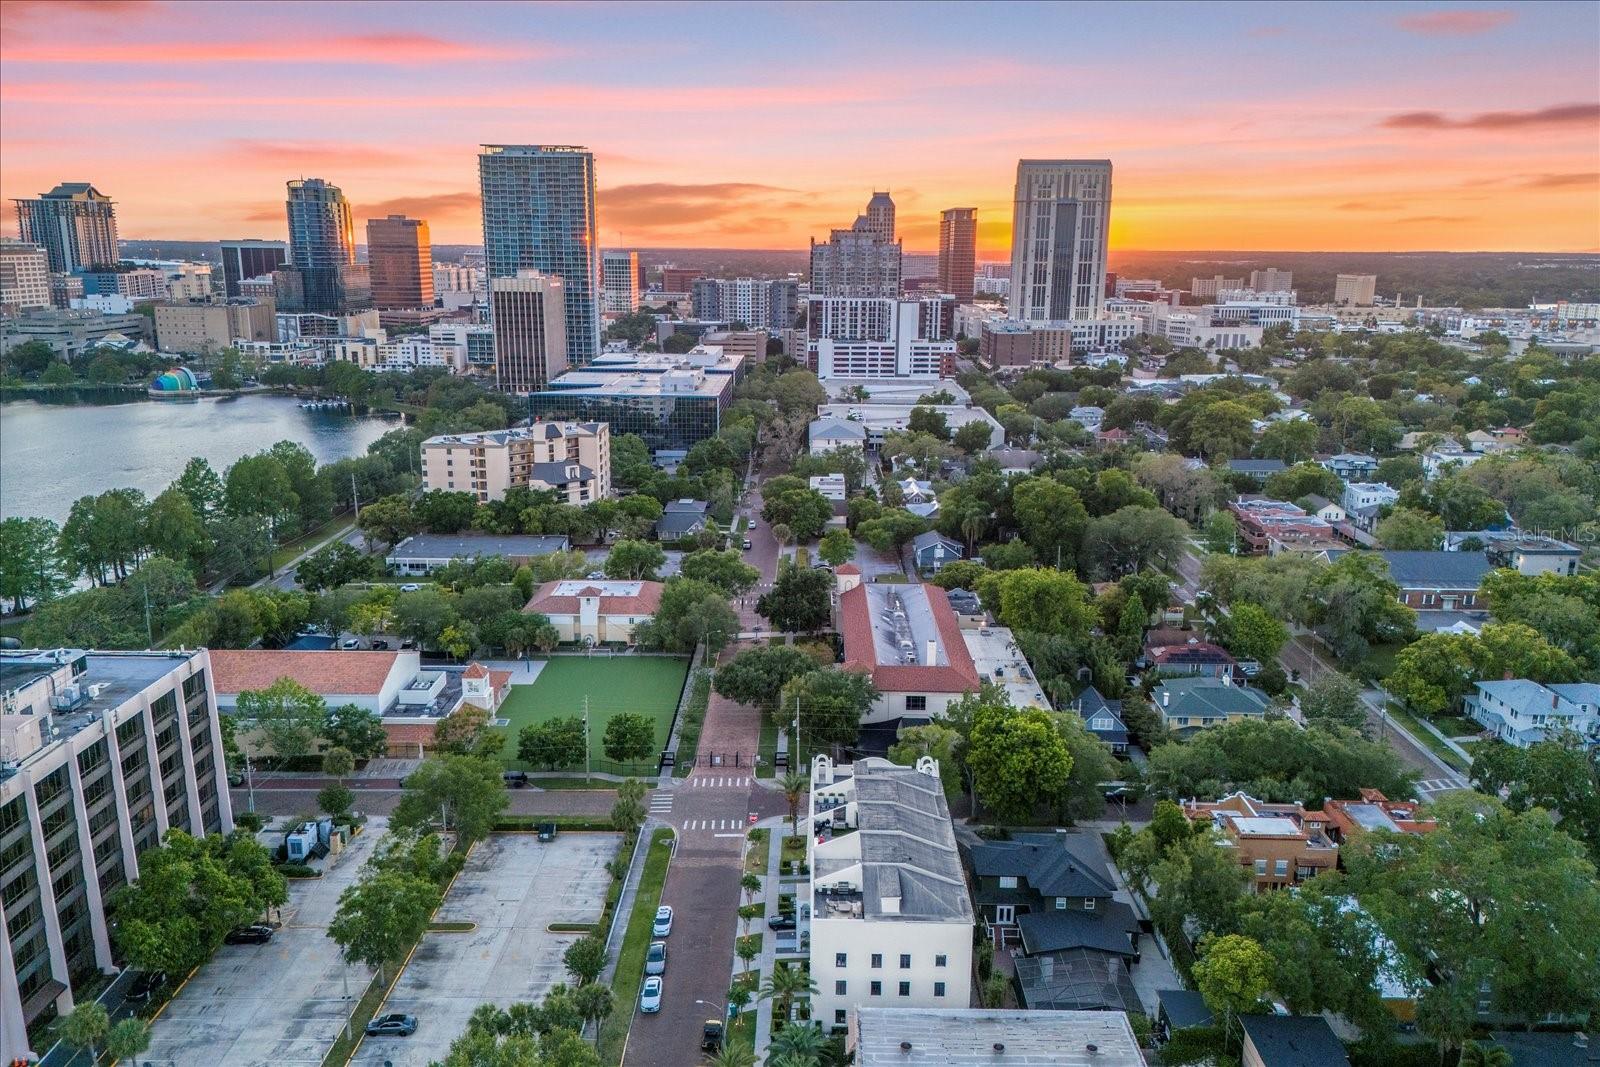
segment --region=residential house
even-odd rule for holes
[[[823,454],[839,448],[847,448],[858,452],[866,449],[867,431],[859,422],[846,419],[829,417],[818,419],[810,423],[808,429],[808,450],[811,455]]]
[[[1375,474],[1378,466],[1378,460],[1370,455],[1355,453],[1342,453],[1323,458],[1319,458],[1317,462],[1343,481],[1363,480]]]
[[[1600,684],[1590,682],[1543,684],[1522,678],[1476,682],[1476,692],[1468,694],[1463,701],[1466,716],[1478,722],[1496,737],[1518,748],[1524,748],[1569,730],[1591,745],[1600,744]]]
[[[1370,534],[1374,529],[1381,516],[1382,508],[1393,506],[1399,499],[1399,491],[1385,484],[1372,482],[1351,482],[1346,484],[1341,500],[1349,524],[1355,528]]]
[[[946,594],[949,605],[956,615],[962,629],[978,628],[983,627],[988,619],[977,593],[967,590],[958,588],[949,590]]]
[[[1330,524],[1335,526],[1346,521],[1347,513],[1341,504],[1315,494],[1310,494],[1305,499],[1312,509],[1310,513]]]
[[[661,605],[662,584],[654,581],[573,579],[544,583],[523,610],[528,613],[544,614],[556,628],[562,641],[593,645],[634,643],[637,626],[651,618]]]
[[[704,531],[710,518],[708,502],[690,499],[677,499],[665,504],[661,515],[655,523],[655,533],[659,541],[674,542],[686,537],[692,537]]]
[[[1145,667],[1155,670],[1163,677],[1196,676],[1220,677],[1237,675],[1237,662],[1234,656],[1218,645],[1182,631],[1150,630],[1140,660]]]
[[[1272,475],[1286,470],[1287,466],[1281,459],[1231,459],[1226,463],[1226,468],[1230,474],[1240,475],[1248,478],[1261,485]]]
[[[1095,442],[1097,446],[1102,448],[1123,446],[1131,442],[1132,436],[1126,430],[1119,428],[1108,429],[1095,432]]]
[[[1218,831],[1222,846],[1233,851],[1240,865],[1250,871],[1254,890],[1276,889],[1299,884],[1338,867],[1338,847],[1327,831],[1327,817],[1321,812],[1308,812],[1299,804],[1268,804],[1240,791],[1214,801],[1185,801],[1183,811],[1191,821],[1208,823]]]
[[[1067,419],[1078,424],[1091,433],[1097,432],[1101,427],[1104,416],[1104,409],[1098,406],[1090,405],[1080,405],[1072,408],[1067,415]]]
[[[1521,441],[1507,438],[1502,431],[1474,430],[1465,435],[1464,442],[1471,451],[1484,454],[1496,454],[1513,450],[1521,446]]]
[[[1169,727],[1185,733],[1242,720],[1263,718],[1272,701],[1268,694],[1252,687],[1234,684],[1231,672],[1215,677],[1205,675],[1165,679],[1152,693],[1155,708]]]
[[[1328,1022],[1322,1016],[1283,1016],[1275,1015],[1242,1015],[1243,1043],[1240,1059],[1241,1067],[1350,1067],[1349,1055]]]
[[[1592,1038],[1588,1032],[1548,1031],[1492,1031],[1486,1044],[1505,1050],[1512,1056],[1510,1067],[1550,1067],[1557,1064],[1563,1067],[1593,1067],[1600,1064],[1600,1039]]]
[[[919,572],[927,574],[936,573],[947,563],[959,560],[964,557],[964,550],[961,544],[934,531],[926,531],[913,538],[910,548],[915,569]]]
[[[422,533],[405,538],[391,549],[384,561],[391,573],[403,576],[419,576],[428,575],[456,560],[474,561],[501,556],[514,566],[521,566],[540,556],[570,548],[570,541],[566,535],[498,535],[476,534],[448,535]]]
[[[1342,843],[1362,833],[1377,830],[1393,833],[1420,834],[1437,829],[1437,821],[1423,814],[1423,806],[1415,801],[1391,801],[1379,790],[1362,788],[1359,800],[1348,801],[1329,798],[1322,803],[1326,832],[1337,843]]]
[[[859,576],[840,577],[839,615],[846,669],[868,672],[880,694],[863,722],[921,724],[943,714],[951,702],[980,687],[978,670],[963,639],[960,624],[944,590],[929,584],[859,584]]]
[[[1070,707],[1082,717],[1089,732],[1108,745],[1114,753],[1126,753],[1129,745],[1129,732],[1122,718],[1122,700],[1108,700],[1091,684],[1078,694]]]
[[[891,1005],[900,1008],[965,1008],[970,1004],[974,914],[936,760],[924,756],[911,768],[873,757],[838,766],[821,754],[812,762],[807,859],[810,872],[804,899],[811,906],[809,960],[817,991],[811,999],[812,1017],[824,1027],[848,1028],[853,1008]]]
[[[847,483],[845,475],[838,473],[809,476],[809,487],[829,501],[845,501],[847,497]]]
[[[1484,551],[1382,551],[1378,553],[1387,563],[1390,576],[1401,589],[1400,601],[1415,609],[1452,611],[1477,607],[1477,592],[1482,581],[1492,568]],[[1343,553],[1329,550],[1325,555],[1331,561]]]
[[[1434,480],[1453,469],[1462,469],[1475,463],[1484,457],[1483,453],[1452,447],[1439,446],[1423,454],[1422,461],[1424,475],[1427,480]]]
[[[1044,462],[1043,454],[1037,451],[1013,448],[990,449],[982,454],[982,458],[990,459],[999,465],[1001,474],[1007,476],[1029,474]]]
[[[1408,431],[1402,435],[1397,444],[1397,449],[1403,451],[1414,451],[1422,447],[1425,441],[1433,441],[1436,447],[1441,447],[1451,449],[1458,447],[1457,442],[1452,438],[1440,435],[1433,431]]]
[[[1468,539],[1474,539],[1481,545],[1492,567],[1510,568],[1525,576],[1549,573],[1568,576],[1576,574],[1582,551],[1575,545],[1546,535],[1525,533],[1517,530],[1452,532],[1446,535],[1445,549],[1460,550]]]
[[[923,504],[934,502],[937,496],[931,481],[921,480],[911,477],[906,477],[898,480],[897,484],[906,505]]]
[[[949,1067],[995,1061],[1038,1067],[1144,1067],[1145,1061],[1125,1012],[1110,1011],[1054,1011],[1004,1010],[961,1007],[936,1008],[859,1007],[854,1048],[856,1067]]]

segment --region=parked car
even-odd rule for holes
[[[553,840],[557,835],[557,824],[554,822],[546,822],[539,825],[538,832],[538,840],[542,842],[548,842]]]
[[[701,1048],[703,1051],[715,1054],[721,1050],[723,1042],[724,1030],[724,1024],[719,1020],[707,1020],[704,1024]]]
[[[389,645],[388,641],[380,639],[375,639],[370,642],[369,648],[376,651],[389,650]]]
[[[247,944],[265,944],[271,940],[275,932],[272,926],[264,924],[253,924],[233,928],[224,938],[225,943],[234,945]]]
[[[672,929],[674,911],[670,905],[661,905],[655,915],[652,931],[652,937],[663,938],[669,937]]]
[[[399,592],[419,592],[421,587],[419,583],[404,583],[399,586]]]
[[[664,974],[667,961],[667,947],[664,941],[654,941],[649,945],[645,963],[645,975],[659,975]]]
[[[742,538],[742,549],[749,550],[753,548],[753,543],[750,538]]]
[[[796,919],[792,914],[788,915],[781,914],[769,918],[767,922],[769,929],[776,931],[792,930],[796,928]]]
[[[503,780],[508,787],[515,788],[521,788],[526,787],[529,783],[529,776],[526,772],[518,771],[508,771],[503,773]]]
[[[415,649],[417,646],[416,640],[408,638],[401,641],[400,648],[404,650],[408,650]]]
[[[649,976],[644,981],[640,996],[640,1011],[644,1013],[657,1013],[661,1009],[663,989],[663,979],[659,976]]]
[[[340,648],[344,650],[355,650],[360,648],[360,642],[359,638],[345,638],[340,643]]]
[[[364,1028],[367,1036],[410,1036],[416,1032],[419,1023],[415,1016],[401,1013],[390,1013],[373,1018]]]
[[[167,982],[167,973],[163,971],[142,971],[137,974],[130,984],[126,995],[127,999],[140,1002],[150,1000]]]
[[[242,770],[230,769],[228,772],[227,779],[231,787],[240,787],[246,784],[246,776]]]

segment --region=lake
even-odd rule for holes
[[[40,516],[63,522],[76,498],[120,487],[136,487],[152,497],[172,483],[192,456],[203,456],[221,476],[230,463],[285,439],[304,445],[321,464],[363,454],[370,443],[402,422],[398,416],[354,416],[342,413],[302,410],[297,399],[285,396],[249,395],[231,399],[205,399],[187,402],[143,401],[105,405],[51,405],[29,400],[0,403],[0,517]]]

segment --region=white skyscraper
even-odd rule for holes
[[[633,251],[610,250],[602,252],[601,264],[602,280],[603,312],[624,315],[636,312],[639,306],[639,277],[638,254]]]
[[[1018,162],[1012,243],[1011,318],[1027,321],[1091,320],[1101,313],[1106,278],[1112,168],[1110,160],[1024,160]]]

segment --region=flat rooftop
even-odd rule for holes
[[[909,407],[915,406],[922,395],[944,391],[950,394],[955,404],[961,405],[970,401],[970,394],[954,378],[922,378],[871,379],[853,378],[826,378],[821,383],[833,400],[841,400],[854,393],[858,386],[868,394],[867,403],[891,404]]]
[[[1300,836],[1300,828],[1294,820],[1284,817],[1243,817],[1235,816],[1230,820],[1232,824],[1240,833],[1255,836]]]
[[[609,396],[669,400],[680,398],[718,398],[733,389],[733,375],[726,373],[709,373],[703,368],[687,364],[679,367],[642,369],[635,367],[610,371],[588,368],[566,372],[548,382],[544,389],[536,391],[534,395],[551,396]]]
[[[602,580],[572,579],[557,582],[544,588],[545,595],[566,596],[636,597],[640,595],[645,583],[638,580]]]
[[[913,404],[834,402],[818,406],[816,420],[835,419],[856,423],[866,427],[898,429],[908,426],[913,407],[928,408],[945,416],[949,428],[954,429],[971,422],[982,422],[999,427],[998,423],[984,408],[961,405],[917,405]]]
[[[929,603],[925,588],[919,584],[869,584],[864,586],[870,610],[874,653],[878,663],[932,666],[950,666],[951,660]]]
[[[424,440],[423,446],[477,445],[502,446],[512,441],[535,440],[547,440],[574,435],[592,435],[598,432],[599,424],[564,421],[547,421],[521,427],[466,433],[438,435]]]
[[[998,626],[987,626],[977,629],[962,628],[961,635],[980,675],[991,679],[1004,688],[1012,704],[1017,707],[1032,706],[1052,711],[1052,706],[1009,628]]]
[[[1115,1011],[1051,1011],[861,1007],[857,1009],[858,1040],[856,1058],[857,1067],[994,1067],[1001,1064],[1022,1067],[1145,1067],[1126,1013]]]
[[[386,556],[390,559],[449,559],[457,557],[521,556],[536,556],[568,549],[569,541],[565,535],[456,535],[416,534],[400,542]]]

